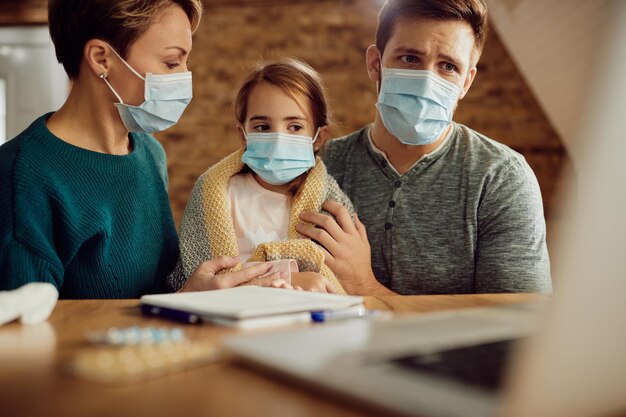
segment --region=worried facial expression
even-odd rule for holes
[[[474,36],[471,26],[463,21],[401,18],[396,22],[393,35],[388,42],[381,57],[380,52],[374,45],[370,47],[367,54],[368,72],[372,81],[380,82],[380,67],[416,70],[427,70],[460,87],[462,91],[459,100],[464,97],[472,83],[476,73],[475,60],[476,53]]]
[[[315,135],[315,128],[307,111],[304,105],[279,87],[265,82],[262,82],[254,87],[249,97],[246,120],[244,128],[248,132],[278,132],[288,134],[306,136],[311,137]]]

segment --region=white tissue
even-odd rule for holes
[[[30,283],[14,290],[0,292],[0,325],[19,319],[22,324],[33,324],[41,322],[47,319],[50,315],[55,305],[58,298],[58,292],[55,286],[49,283]]]

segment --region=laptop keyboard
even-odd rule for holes
[[[425,354],[417,354],[393,359],[392,361],[405,369],[456,380],[462,383],[468,384],[495,391],[501,388],[506,367],[512,347],[518,339],[508,340],[458,348]]]

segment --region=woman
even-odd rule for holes
[[[144,294],[165,291],[165,278],[173,269],[179,256],[178,241],[167,194],[167,174],[164,150],[150,134],[174,125],[191,99],[191,73],[187,71],[186,61],[192,46],[192,33],[197,28],[202,12],[202,0],[119,0],[91,2],[80,0],[50,0],[49,5],[49,25],[58,58],[72,81],[72,89],[66,102],[57,112],[42,116],[17,137],[0,148],[0,191],[4,199],[0,202],[0,289],[12,289],[31,281],[50,282],[58,288],[62,298],[135,298]],[[271,266],[261,265],[235,273],[217,275],[220,270],[237,265],[237,259],[224,257],[201,264],[182,287],[182,291],[224,288],[246,283],[280,286],[285,284],[276,273],[261,279]]]

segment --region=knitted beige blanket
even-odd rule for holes
[[[240,149],[207,170],[199,179],[195,186],[181,223],[180,236],[181,256],[177,268],[168,279],[170,286],[175,290],[181,287],[185,281],[202,262],[221,256],[238,256],[238,250],[234,226],[229,210],[227,198],[228,183],[231,177],[240,173],[244,165],[241,158],[245,149]],[[249,261],[269,261],[281,259],[295,259],[301,272],[317,272],[330,280],[341,294],[346,294],[334,273],[324,264],[324,252],[317,244],[296,231],[295,227],[302,212],[308,211],[321,212],[324,200],[334,200],[347,207],[350,212],[354,212],[352,205],[346,195],[342,192],[334,179],[328,174],[322,161],[317,157],[316,166],[310,170],[300,193],[292,202],[288,231],[288,239],[284,241],[263,243],[256,247]],[[240,264],[231,270],[241,270]]]

